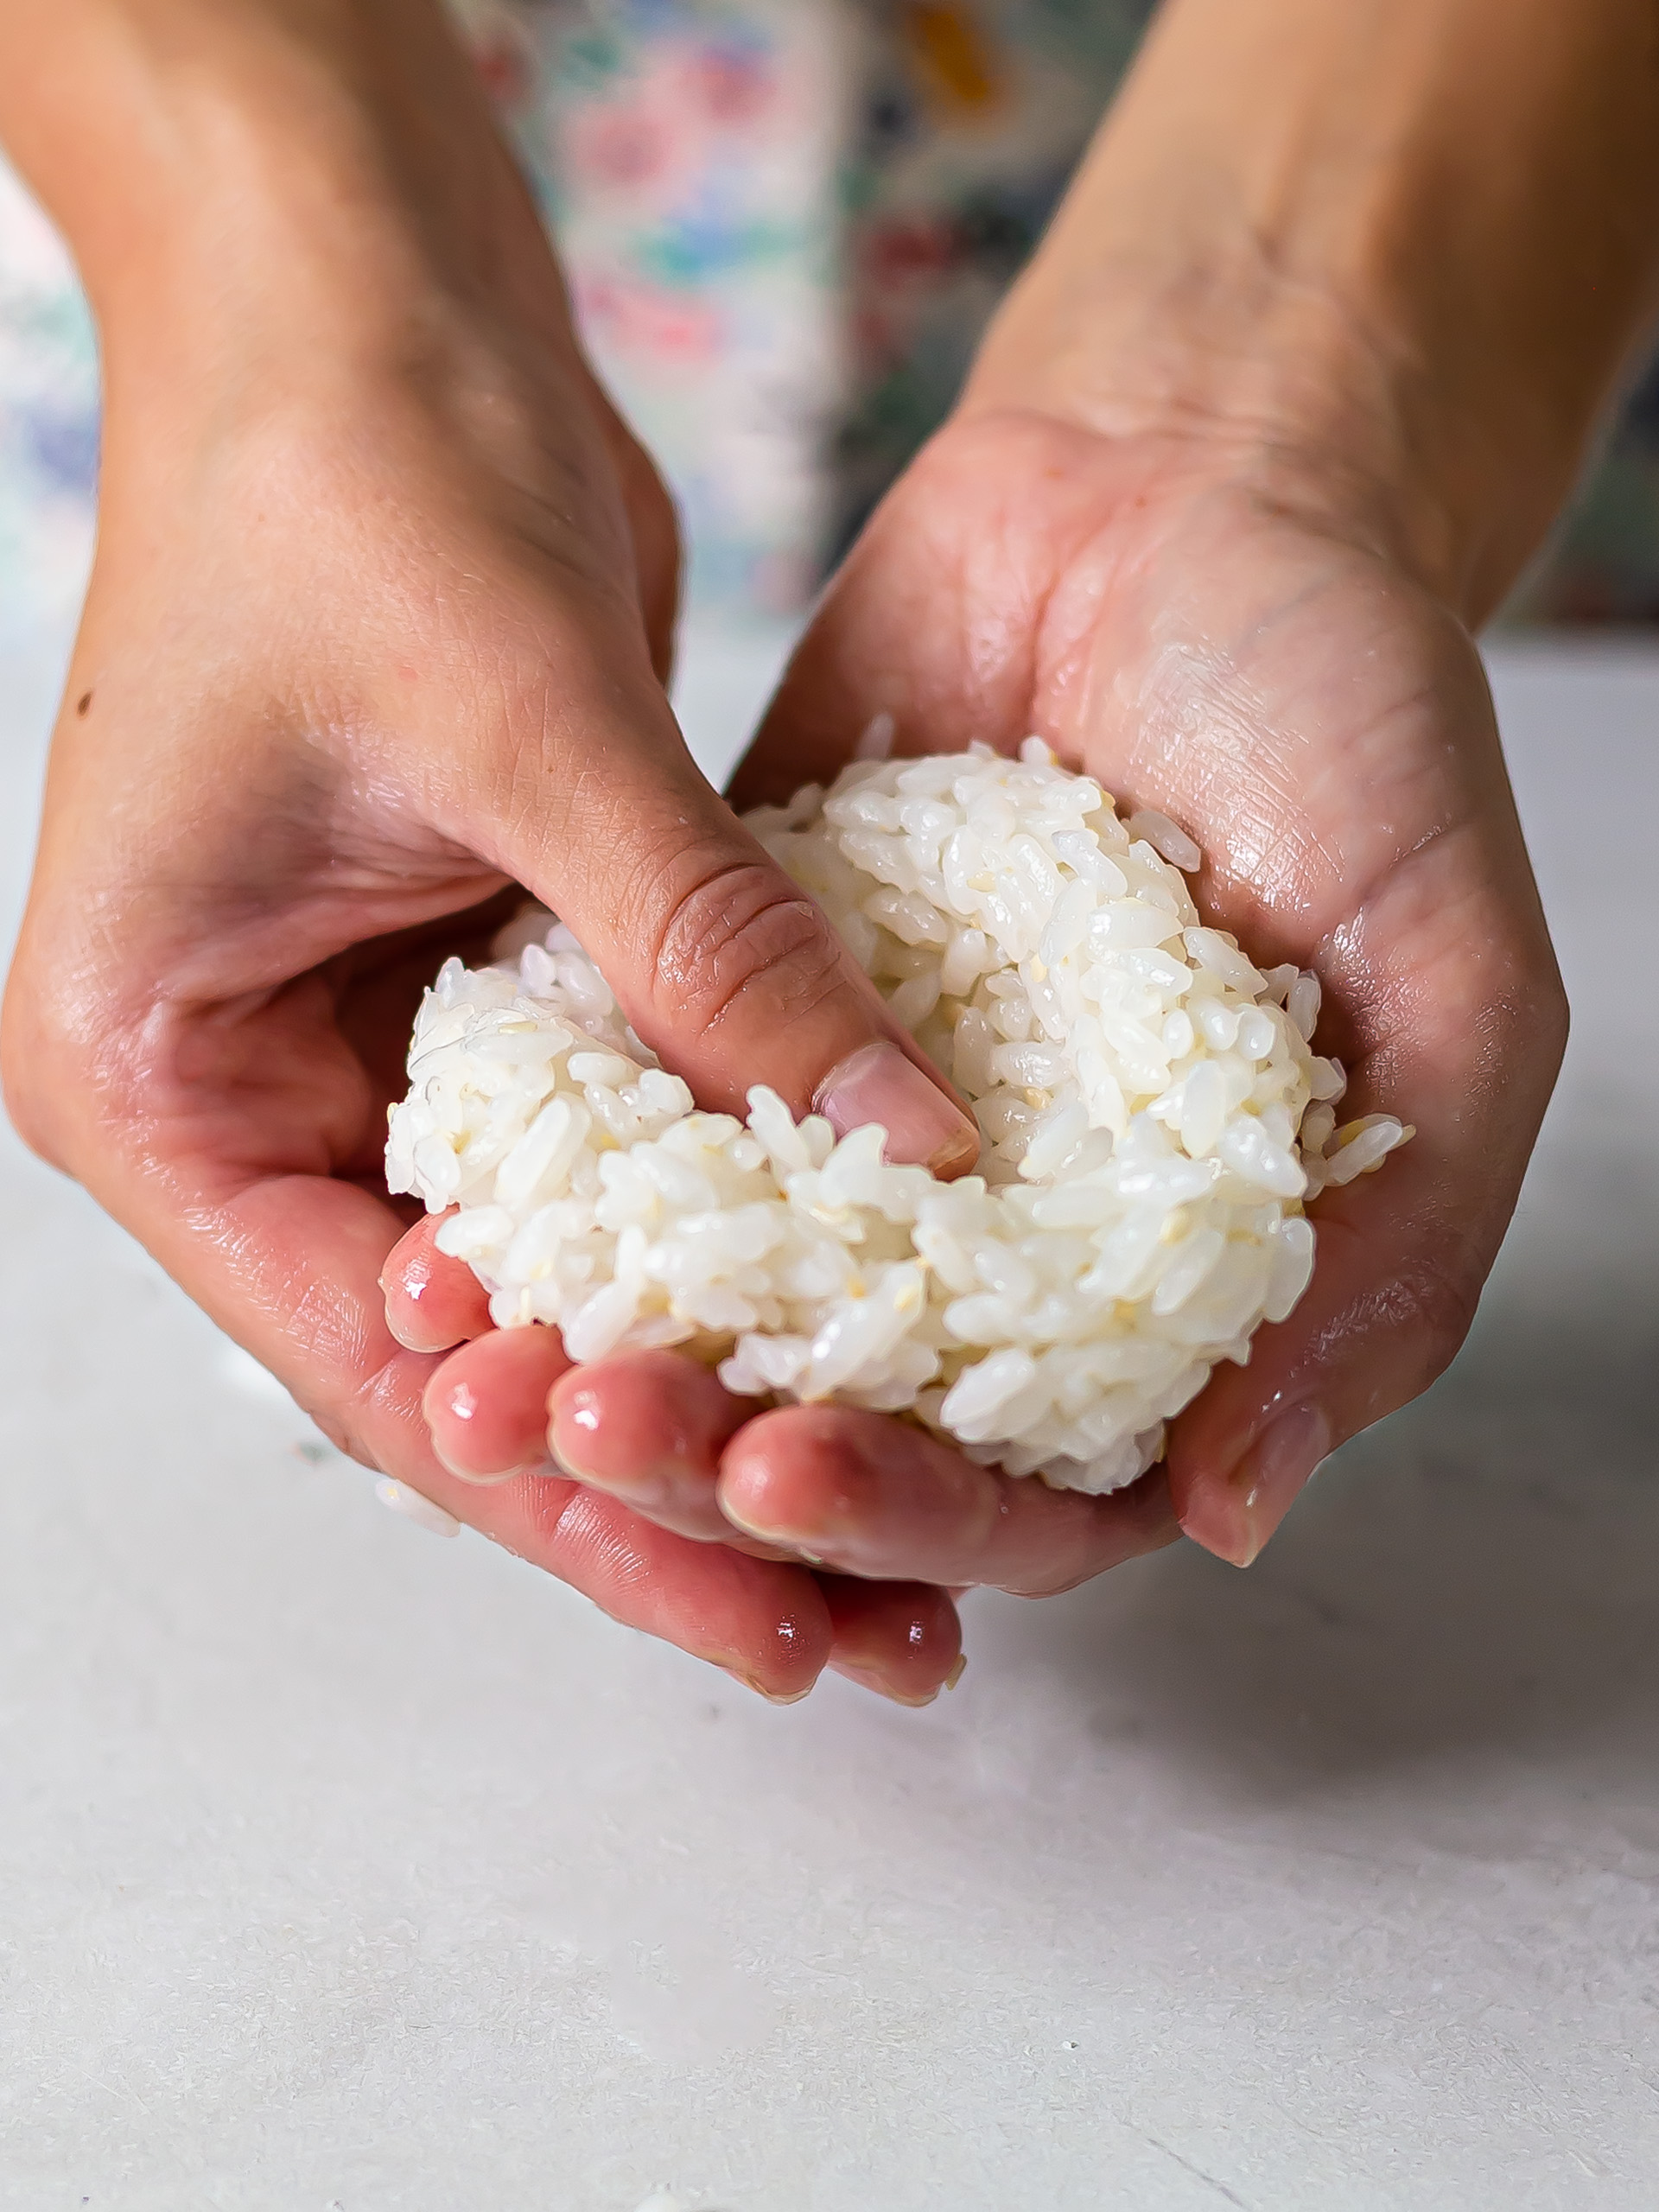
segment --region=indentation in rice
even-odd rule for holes
[[[1291,965],[1259,971],[1230,936],[1202,925],[1183,874],[1202,857],[1179,825],[1149,810],[1120,822],[1110,798],[1030,739],[1015,761],[989,753],[853,762],[833,785],[747,817],[760,842],[825,910],[895,1013],[972,1104],[985,1140],[978,1173],[945,1185],[918,1167],[885,1165],[878,1128],[836,1137],[819,1116],[797,1122],[774,1092],[751,1090],[747,1121],[697,1110],[687,1085],[654,1063],[569,931],[546,918],[512,925],[487,969],[447,963],[421,1009],[409,1058],[410,1093],[390,1114],[387,1183],[453,1216],[437,1242],[480,1275],[499,1325],[556,1324],[579,1362],[637,1347],[684,1345],[741,1394],[841,1402],[911,1414],[985,1463],[1096,1492],[1130,1482],[1161,1453],[1165,1423],[1198,1393],[1217,1360],[1246,1361],[1254,1329],[1289,1313],[1310,1279],[1314,1235],[1302,1206],[1319,1188],[1373,1169],[1411,1132],[1388,1115],[1337,1128],[1342,1070],[1311,1052],[1319,985]]]

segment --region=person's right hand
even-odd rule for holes
[[[293,96],[283,128],[168,78],[162,183],[151,178],[144,284],[118,266],[93,283],[106,341],[105,436],[99,555],[52,759],[36,876],[4,1010],[3,1066],[9,1105],[25,1139],[86,1186],[351,1453],[409,1482],[631,1621],[702,1654],[776,1695],[798,1693],[836,1648],[858,1668],[950,1667],[957,1633],[948,1599],[930,1592],[843,1590],[796,1565],[687,1540],[548,1472],[483,1491],[434,1459],[420,1402],[443,1331],[389,1332],[377,1279],[409,1220],[386,1201],[380,1155],[419,989],[450,950],[477,959],[521,885],[564,916],[602,966],[639,1033],[719,1109],[760,1081],[842,1122],[885,1120],[903,1157],[960,1166],[977,1138],[813,906],[768,861],[690,761],[664,695],[677,566],[672,515],[654,472],[601,395],[573,340],[559,278],[532,209],[435,16],[401,11],[394,86],[372,118],[398,158],[348,132],[319,153],[313,119],[350,75],[270,10],[280,29],[256,58],[261,101]],[[423,149],[407,111],[447,139]]]

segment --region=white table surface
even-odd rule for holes
[[[1656,843],[1659,656],[1509,651],[1497,672],[1516,773],[1576,1007],[1572,1055],[1518,1218],[1466,1353],[1428,1399],[1345,1451],[1248,1576],[1182,1547],[1056,1603],[969,1600],[964,1684],[921,1716],[887,1708],[832,1679],[804,1707],[779,1711],[638,1637],[474,1536],[442,1543],[377,1505],[372,1489],[81,1196],[0,1138],[0,2205],[21,2209],[632,2212],[645,2199],[728,2212],[1459,2212],[1659,2204],[1659,1290]],[[0,806],[0,943],[20,897],[50,670],[0,669],[8,774]],[[687,690],[706,734],[753,695],[756,656],[704,651]]]

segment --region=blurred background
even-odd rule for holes
[[[987,315],[1034,240],[1137,42],[1153,0],[454,0],[470,45],[560,240],[587,339],[602,372],[671,479],[688,528],[691,607],[707,620],[786,626],[886,485],[946,411]],[[95,337],[66,256],[14,177],[0,170],[0,651],[61,624],[77,602],[88,555],[99,445]],[[1650,626],[1659,620],[1659,363],[1637,379],[1570,511],[1506,614],[1511,623]]]

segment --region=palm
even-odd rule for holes
[[[1346,1061],[1358,1110],[1383,1105],[1418,1125],[1419,1139],[1382,1175],[1333,1192],[1322,1205],[1316,1284],[1293,1321],[1264,1337],[1250,1370],[1225,1370],[1182,1423],[1171,1459],[1178,1503],[1214,1459],[1230,1462],[1272,1403],[1335,1389],[1335,1433],[1347,1433],[1425,1386],[1460,1341],[1508,1217],[1560,1054],[1559,988],[1508,791],[1480,663],[1462,628],[1374,554],[1200,478],[1181,452],[1099,438],[1024,416],[984,418],[944,432],[878,515],[831,594],[739,779],[743,799],[832,770],[872,712],[893,712],[904,750],[955,749],[978,739],[1005,749],[1033,729],[1121,798],[1163,808],[1190,830],[1206,854],[1200,899],[1260,957],[1313,965],[1326,985],[1323,1045]],[[1387,1350],[1359,1356],[1381,1322]]]

